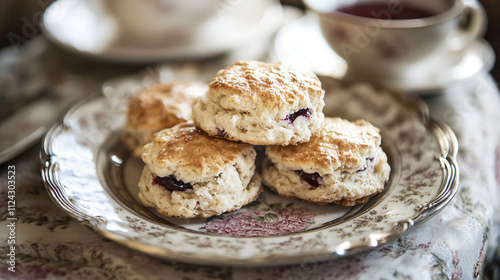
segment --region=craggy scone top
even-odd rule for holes
[[[359,120],[352,122],[339,118],[325,118],[321,130],[310,138],[312,139],[308,142],[294,146],[272,146],[266,147],[266,152],[271,161],[280,169],[287,170],[303,170],[306,172],[317,172],[320,174],[330,174],[337,170],[352,172],[363,168],[368,159],[375,157],[377,154],[377,150],[381,143],[381,137],[377,128],[365,120]]]
[[[191,122],[186,122],[160,131],[153,136],[152,142],[144,146],[142,159],[156,176],[164,177],[173,175],[180,180],[187,182],[201,181],[211,177],[219,175],[224,169],[235,164],[239,157],[244,156],[255,156],[255,151],[252,145],[239,142],[234,142],[223,139],[211,137],[197,127]]]
[[[156,131],[164,128],[169,127],[188,120],[192,120],[191,109],[192,103],[195,98],[204,94],[207,90],[207,85],[200,82],[184,82],[178,81],[165,84],[158,84],[141,91],[130,98],[127,105],[127,119],[126,126],[130,129],[136,129],[146,131]]]
[[[209,90],[206,96],[211,100],[218,103],[225,109],[233,109],[239,111],[259,111],[266,112],[270,115],[278,115],[283,119],[285,115],[302,108],[311,107],[310,103],[314,104],[322,102],[324,95],[319,79],[312,73],[305,71],[301,71],[281,63],[267,63],[247,60],[237,62],[218,72],[216,76],[209,85]]]

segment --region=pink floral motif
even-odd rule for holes
[[[450,279],[455,280],[462,279],[463,275],[462,269],[460,266],[460,260],[458,254],[459,253],[455,253],[453,257],[452,264],[454,265],[454,269],[452,273],[452,278]]]
[[[306,230],[314,221],[314,214],[305,208],[287,208],[274,211],[268,211],[260,209],[234,213],[226,216],[221,219],[214,219],[210,220],[205,223],[205,228],[209,231],[222,235],[246,237],[267,236],[273,236],[286,234]]]

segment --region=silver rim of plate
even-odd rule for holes
[[[388,156],[391,167],[391,176],[384,191],[363,205],[346,207],[328,205],[320,206],[279,197],[285,205],[303,205],[299,208],[314,214],[309,228],[280,235],[244,237],[221,235],[200,227],[210,224],[206,219],[198,219],[193,222],[162,218],[143,206],[134,198],[133,185],[138,183],[127,179],[131,169],[142,164],[129,159],[120,141],[120,133],[123,122],[123,104],[117,105],[105,96],[90,97],[70,109],[61,121],[52,127],[45,137],[41,154],[42,167],[41,172],[47,190],[53,201],[69,215],[107,238],[144,253],[174,261],[207,265],[234,266],[267,266],[326,260],[349,255],[379,247],[404,234],[442,210],[454,197],[458,188],[459,174],[456,159],[458,145],[456,137],[451,129],[443,123],[430,119],[425,103],[413,96],[390,89],[369,84],[345,84],[329,77],[320,77],[325,91],[325,114],[350,119],[364,118],[381,128],[382,145]],[[264,202],[276,199],[276,195],[267,190],[260,199]],[[140,79],[128,78],[125,83],[138,85]]]

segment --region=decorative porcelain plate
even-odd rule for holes
[[[446,125],[430,120],[426,106],[411,96],[367,84],[342,84],[331,78],[321,77],[326,94],[325,113],[330,116],[339,116],[352,120],[364,118],[381,129],[383,150],[387,153],[392,172],[384,191],[362,205],[351,207],[332,205],[318,205],[280,197],[267,189],[257,201],[235,212],[206,219],[188,219],[166,218],[141,205],[137,198],[139,175],[144,164],[128,154],[120,140],[126,97],[142,86],[139,80],[122,80],[126,85],[115,85],[113,94],[91,98],[73,107],[60,122],[51,129],[46,136],[41,154],[43,178],[47,189],[54,202],[70,215],[110,239],[141,252],[175,261],[207,265],[240,266],[262,266],[288,264],[324,260],[356,253],[378,247],[404,234],[444,208],[455,195],[458,185],[458,169],[455,159],[458,147],[454,134]]]

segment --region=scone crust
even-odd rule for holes
[[[256,152],[252,145],[211,137],[194,126],[192,122],[186,122],[160,131],[153,136],[152,142],[144,146],[143,160],[146,164],[139,182],[139,197],[144,206],[153,207],[160,213],[167,216],[184,218],[207,217],[233,211],[255,200],[262,191],[261,178],[255,171]],[[178,180],[190,185],[192,187],[181,190],[173,190],[163,185],[155,176],[162,177],[173,176]]]
[[[377,148],[381,143],[381,137],[379,133],[379,129],[368,122],[364,120],[357,120],[353,122],[339,118],[328,118],[324,119],[322,129],[312,137],[309,142],[294,146],[280,147],[282,146],[272,146],[266,147],[266,153],[273,163],[277,164],[279,169],[303,170],[309,173],[327,174],[332,172],[337,169],[350,172],[358,170],[366,164],[366,160],[377,154]]]
[[[191,110],[194,99],[204,94],[208,88],[206,84],[201,82],[174,81],[174,82],[163,84],[157,84],[149,88],[143,90],[134,95],[128,100],[126,112],[126,117],[123,134],[122,138],[127,148],[133,151],[134,156],[140,157],[142,153],[142,146],[150,141],[152,135],[161,129],[171,127],[179,123],[192,120],[192,115]]]
[[[250,155],[255,158],[256,153],[252,145],[239,142],[228,141],[224,139],[211,137],[197,127],[191,122],[185,122],[170,128],[165,129],[153,135],[152,142],[144,146],[142,157],[143,161],[148,165],[152,172],[161,177],[173,175],[178,179],[183,181],[192,183],[206,179],[218,175],[227,167],[235,164],[239,157],[246,155]]]
[[[338,118],[325,118],[322,130],[311,138],[310,142],[294,146],[283,147],[271,146],[266,147],[266,153],[267,157],[264,162],[262,172],[263,183],[271,189],[284,197],[296,198],[319,204],[333,203],[348,206],[366,202],[369,198],[382,191],[390,176],[390,167],[387,161],[387,156],[380,146],[381,138],[378,128],[363,120],[351,122]],[[300,177],[301,171],[312,174],[317,173],[321,178],[320,186],[312,186]]]
[[[216,76],[209,85],[209,90],[206,96],[212,100],[220,100],[222,107],[240,110],[245,110],[249,111],[249,106],[260,108],[265,111],[282,111],[280,110],[296,107],[298,104],[305,103],[310,100],[318,100],[323,99],[324,95],[319,79],[312,73],[298,70],[281,63],[267,63],[248,60],[239,61],[228,67],[218,72]]]
[[[298,70],[281,63],[266,63],[248,60],[235,62],[236,63],[218,72],[216,76],[209,85],[209,89],[205,96],[198,98],[193,107],[193,114],[196,124],[210,135],[224,137],[231,140],[240,141],[257,145],[290,145],[308,141],[311,135],[319,129],[323,120],[324,91],[321,87],[321,83],[316,75],[312,73]],[[303,109],[310,110],[310,116],[297,118],[292,122],[287,122],[287,117]]]
[[[321,205],[332,203],[347,206],[353,206],[357,204],[364,203],[373,196],[383,191],[390,174],[390,167],[387,161],[387,156],[379,146],[372,166],[363,171],[355,172],[350,172],[337,170],[330,174],[326,174],[322,175],[323,184],[317,187],[312,187],[308,183],[301,180],[299,173],[293,170],[279,170],[268,158],[264,161],[262,178],[265,185],[275,192],[284,197],[295,198]]]

